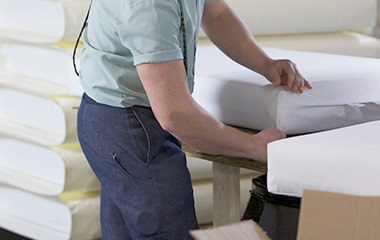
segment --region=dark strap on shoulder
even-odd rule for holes
[[[79,75],[79,73],[76,66],[76,60],[75,62],[76,53],[78,46],[84,30],[86,28],[88,19],[91,6],[91,2],[87,12],[86,16],[81,29],[76,41],[73,52],[72,56],[72,60],[75,72],[78,77]]]
[[[186,73],[186,75],[188,71],[187,56],[187,48],[186,33],[184,17],[182,5],[182,0],[179,0],[180,9],[181,19],[181,27],[180,27],[182,32],[183,44],[183,51],[184,65]]]

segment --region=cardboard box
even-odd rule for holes
[[[303,194],[301,205],[297,238],[297,240],[337,240],[341,239],[348,240],[375,240],[380,239],[380,196],[365,196],[351,195],[311,190],[305,190]]]
[[[366,196],[352,195],[312,190],[305,190],[302,197],[297,237],[297,240],[380,240],[380,196]],[[268,240],[270,239],[259,225],[254,222],[249,220],[209,229],[191,231],[191,235],[197,240]]]

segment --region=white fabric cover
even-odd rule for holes
[[[302,94],[291,93],[282,87],[275,88],[262,76],[238,65],[221,53],[216,47],[210,46],[198,48],[196,71],[195,87],[193,95],[196,101],[219,120],[227,124],[258,130],[270,127],[276,127],[284,131],[288,134],[296,134],[307,133],[331,129],[355,124],[373,120],[380,120],[380,59],[353,57],[318,53],[273,49],[264,49],[274,59],[283,58],[288,58],[294,61],[305,78],[309,80],[313,86],[313,90],[307,90]]]
[[[70,44],[61,43],[54,45],[37,45],[17,43],[7,42],[9,43],[0,44],[0,62],[2,63],[0,66],[0,83],[1,83],[7,86],[43,94],[55,95],[60,94],[70,94],[70,83],[75,81],[79,82],[78,78],[75,74],[72,59],[72,51],[74,43]],[[78,48],[78,57],[81,50]]]
[[[380,120],[333,130],[317,133],[299,136],[277,141],[270,143],[268,149],[268,190],[273,193],[291,196],[302,196],[303,189],[309,189],[359,195],[380,195],[380,177],[379,173],[380,165]]]
[[[79,106],[80,99],[75,97],[65,96],[49,96],[37,95],[11,89],[0,87],[0,133],[7,136],[11,136],[46,145],[60,145],[66,143],[70,143],[77,142],[76,121],[77,110],[74,108]]]
[[[91,191],[99,190],[100,188],[98,181],[88,164],[79,146],[75,146],[47,147],[20,140],[9,138],[4,138],[0,136],[0,182],[39,194],[48,195],[57,195],[66,192]]]
[[[0,37],[10,39],[28,42],[36,42],[41,43],[56,42],[62,40],[72,40],[76,39],[82,26],[90,1],[91,0],[0,0]]]
[[[323,32],[338,31],[350,29],[362,29],[375,26],[376,20],[376,0],[368,0],[364,1],[360,0],[280,0],[226,0],[236,12],[246,23],[252,33],[260,35],[276,34],[297,33]]]
[[[0,185],[0,226],[11,231],[32,239],[45,240],[72,240],[99,239],[101,235],[100,231],[99,216],[99,196],[94,196],[78,199],[63,200],[57,196],[53,197],[45,197],[4,185]]]

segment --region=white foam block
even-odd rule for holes
[[[380,195],[380,177],[379,173],[380,165],[380,121],[375,121],[357,125],[318,133],[304,135],[281,140],[270,143],[268,147],[268,190],[273,193],[291,196],[302,196],[303,190],[308,189],[360,195]]]

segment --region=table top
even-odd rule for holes
[[[184,151],[188,156],[202,159],[210,161],[224,164],[253,170],[262,172],[266,172],[267,168],[266,164],[259,162],[255,160],[246,158],[238,157],[234,157],[222,155],[213,155],[200,152],[193,148],[185,144],[183,144],[183,149]],[[252,133],[257,133],[257,131],[243,128],[238,128],[239,130]]]

